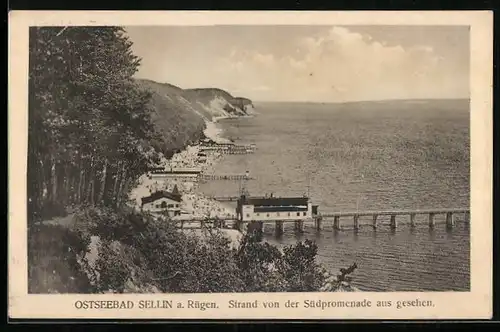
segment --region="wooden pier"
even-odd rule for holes
[[[202,146],[201,145],[200,150],[204,152],[217,152],[223,154],[247,154],[254,153],[256,149],[256,147],[251,145],[240,145],[222,144],[218,144],[216,145]]]
[[[245,174],[229,174],[225,175],[207,174],[200,174],[200,179],[205,181],[210,180],[254,180],[254,178],[249,176]]]
[[[216,151],[222,154],[236,155],[243,154],[251,154],[255,152],[253,149],[229,149],[225,150],[222,150]]]
[[[446,228],[452,228],[456,222],[455,215],[464,215],[463,221],[470,222],[470,209],[465,208],[461,209],[439,209],[405,210],[364,211],[348,212],[341,212],[317,215],[309,219],[289,220],[240,221],[235,215],[230,216],[212,217],[191,218],[184,220],[174,220],[181,229],[185,223],[198,223],[199,225],[191,228],[202,228],[206,227],[221,228],[228,227],[227,222],[232,222],[235,229],[242,230],[245,224],[253,225],[252,228],[262,231],[263,227],[265,223],[275,223],[275,232],[277,236],[283,234],[285,223],[294,224],[294,230],[299,233],[303,232],[304,227],[304,223],[313,223],[316,230],[320,232],[328,221],[332,221],[333,230],[341,230],[341,219],[348,218],[352,220],[353,229],[356,230],[360,228],[360,217],[371,217],[371,225],[375,230],[381,223],[379,216],[389,216],[389,226],[392,230],[396,230],[398,226],[398,221],[403,217],[409,218],[409,222],[412,228],[416,226],[416,215],[427,215],[428,227],[432,228],[435,227],[435,215],[443,215],[445,219]]]
[[[428,215],[428,223],[429,227],[435,227],[435,215],[445,215],[445,219],[447,227],[453,227],[455,224],[455,215],[460,214],[464,215],[464,219],[468,220],[470,217],[470,208],[465,208],[461,209],[431,209],[409,210],[395,210],[373,211],[340,212],[336,213],[322,214],[317,217],[323,220],[333,218],[333,228],[338,230],[340,227],[340,217],[352,217],[353,221],[353,229],[359,229],[359,217],[372,216],[372,224],[373,228],[377,228],[377,221],[379,216],[390,216],[390,226],[393,230],[397,228],[397,217],[409,217],[411,227],[416,225],[416,215]]]

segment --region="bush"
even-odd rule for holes
[[[269,292],[291,291],[296,292],[309,292],[318,291],[323,284],[325,280],[324,274],[321,266],[315,262],[317,251],[317,246],[309,240],[285,247],[283,251],[268,243],[262,243],[258,234],[249,234],[246,239],[242,242],[242,247],[240,253],[237,258],[239,262],[239,267],[246,283],[247,291],[258,292],[258,291]]]
[[[123,210],[116,212],[110,209],[87,209],[77,213],[73,230],[57,234],[45,228],[43,236],[50,238],[50,244],[37,241],[36,232],[30,236],[30,243],[38,242],[38,250],[32,245],[31,252],[46,252],[50,249],[53,255],[65,256],[63,260],[57,257],[56,261],[66,262],[72,268],[56,269],[56,274],[61,274],[59,282],[63,285],[68,285],[67,292],[147,292],[153,289],[167,293],[255,292],[312,292],[320,290],[326,279],[323,268],[316,262],[317,246],[309,240],[285,247],[282,251],[270,244],[261,241],[258,233],[250,233],[245,236],[237,249],[233,248],[229,239],[218,229],[206,230],[202,236],[182,232],[167,220],[157,220],[148,215],[127,210]],[[98,255],[93,265],[80,259],[87,251],[91,236],[99,237]],[[31,274],[36,273],[43,261],[37,256],[32,256],[30,263]],[[76,285],[68,280],[69,275],[80,276],[80,284]],[[89,277],[82,278],[82,270],[90,269]],[[42,290],[48,288],[46,284],[39,284],[37,289]],[[83,267],[78,264],[79,260],[84,263]],[[42,266],[42,271],[50,271]]]
[[[90,293],[94,292],[89,279],[82,267],[81,262],[87,252],[87,248],[91,238],[83,236],[81,233],[59,226],[51,225],[32,225],[28,230],[28,293]]]
[[[95,267],[95,270],[98,271],[97,286],[97,290],[100,292],[108,292],[123,293],[125,290],[127,282],[131,279],[131,270],[127,262],[127,257],[122,254],[116,242],[103,241],[99,247],[99,252]]]

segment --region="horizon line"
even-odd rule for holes
[[[431,98],[433,97],[425,98],[405,98],[383,99],[370,99],[362,100],[340,101],[323,101],[317,100],[319,101],[305,100],[254,100],[247,97],[248,99],[252,100],[252,103],[312,103],[335,104],[357,103],[366,102],[379,102],[402,101],[436,101],[443,100],[441,101],[448,100],[466,100],[470,101],[472,99],[469,97],[444,98]]]
[[[243,98],[248,99],[252,101],[252,103],[313,103],[336,104],[358,103],[363,102],[376,102],[399,101],[409,101],[452,100],[471,100],[470,96],[466,97],[459,97],[435,98],[431,97],[421,98],[402,98],[380,99],[365,99],[342,101],[333,101],[311,100],[260,100],[254,99],[238,92],[231,91],[231,89],[224,88],[212,86],[199,87],[201,86],[193,87],[182,87],[179,85],[164,81],[164,82],[157,81],[151,78],[139,77],[135,76],[134,79],[151,81],[158,84],[169,85],[178,88],[182,90],[198,90],[196,89],[204,90],[215,89],[224,91],[230,95],[235,98]]]

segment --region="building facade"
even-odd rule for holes
[[[253,198],[242,195],[238,201],[236,211],[239,220],[244,221],[289,220],[305,220],[313,218],[313,205],[312,204],[308,197],[289,197],[281,198],[277,197]],[[317,207],[314,205],[314,210],[317,211]]]
[[[181,215],[181,205],[182,199],[180,194],[176,193],[172,193],[165,191],[158,191],[148,196],[142,198],[141,210],[149,212],[156,215],[163,215],[166,213],[171,217],[173,217]]]
[[[167,179],[180,182],[197,182],[199,179],[199,173],[152,173],[150,177],[152,179],[163,180]]]

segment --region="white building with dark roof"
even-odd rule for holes
[[[295,221],[311,219],[317,212],[317,206],[313,206],[309,198],[307,197],[286,197],[282,198],[278,197],[247,197],[242,195],[238,201],[236,210],[239,220],[244,221],[261,221],[284,220],[291,220]]]
[[[181,209],[182,197],[180,193],[176,190],[172,192],[164,191],[157,191],[148,196],[142,198],[141,210],[149,212],[153,214],[162,215],[166,213],[171,217],[178,216],[181,214]]]

